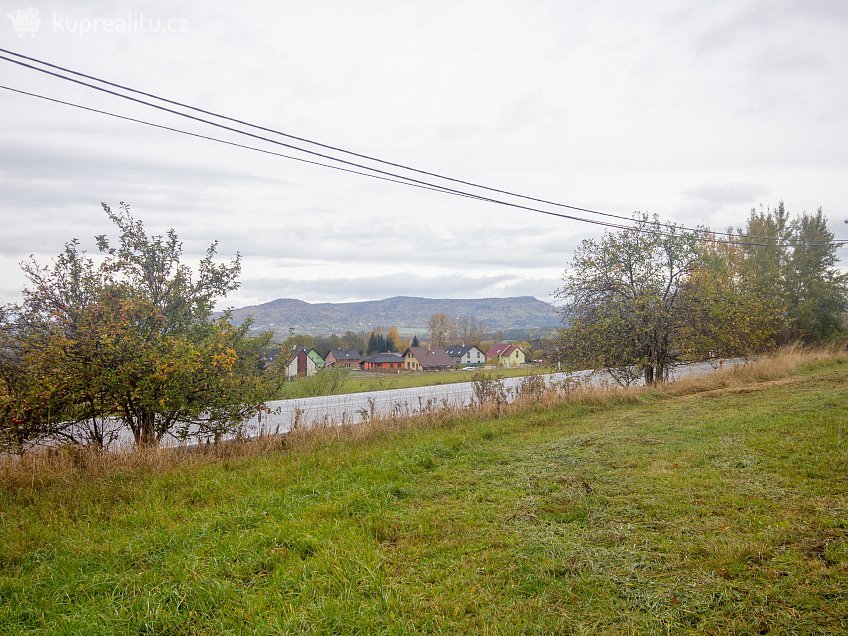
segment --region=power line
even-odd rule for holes
[[[107,111],[7,86],[0,84],[0,89],[86,111],[189,136],[243,149],[323,167],[399,184],[478,200],[571,219],[576,217],[493,199],[469,193],[446,191],[440,188],[416,184],[324,163],[269,150],[197,133]],[[625,230],[636,230],[643,233],[665,236],[670,234],[644,228],[639,228],[586,219],[587,222]],[[753,243],[701,237],[700,240],[714,243],[746,246],[777,247],[776,243]],[[810,243],[806,244],[814,247],[832,244],[828,243]]]
[[[413,183],[400,179],[395,179],[305,159],[260,148],[188,131],[106,111],[6,86],[0,85],[2,89],[79,109],[178,133],[215,142],[302,162],[309,164],[330,168],[341,171],[415,187],[503,205],[554,216],[620,229],[632,229],[631,225],[627,226],[571,216],[480,196],[451,189],[446,189],[436,185]]]
[[[275,140],[214,122],[142,100],[56,73],[0,55],[1,59],[68,81],[166,112],[260,140],[332,161],[396,178],[400,182],[407,182],[411,185],[418,184],[443,192],[490,202],[549,215],[603,226],[624,229],[628,227],[616,224],[578,217],[530,207],[472,194],[451,188],[378,169],[365,165],[352,162]]]
[[[295,150],[347,165],[378,173],[377,175],[274,152],[191,132],[120,115],[8,87],[2,87],[8,90],[65,105],[196,137],[294,160],[398,183],[441,192],[547,215],[611,228],[629,230],[636,229],[643,233],[666,236],[671,234],[647,228],[641,228],[569,215],[474,194],[366,166],[288,144],[197,117],[100,87],[15,60],[0,55],[1,59],[68,81],[186,118]],[[708,242],[751,246],[774,247],[779,246],[778,242],[760,243],[724,240],[704,236],[699,239]],[[688,230],[684,227],[657,223],[659,225],[675,229]],[[808,244],[811,245],[828,245],[832,242]],[[711,234],[719,233],[706,231]]]
[[[348,155],[455,183],[535,202],[585,213],[632,222],[632,217],[547,200],[455,178],[338,147],[263,126],[170,99],[101,78],[0,47],[0,52],[123,90],[252,128]],[[109,90],[12,59],[0,56],[4,60],[100,91],[168,112],[273,143],[281,143],[269,139],[170,109]],[[391,173],[287,144],[280,144],[286,147],[359,168],[376,172],[445,191],[461,192],[434,184]],[[779,240],[770,237],[732,233],[658,222],[659,227],[728,237],[770,241],[781,244]]]
[[[429,190],[441,191],[441,189],[389,178],[310,160],[253,146],[247,145],[172,127],[95,108],[3,85],[0,85],[0,89],[83,110],[168,131],[223,144],[305,163],[324,167],[368,177],[402,184]],[[470,199],[473,195],[468,195]]]
[[[214,142],[288,159],[391,182],[454,195],[563,218],[624,230],[634,230],[644,233],[669,237],[669,233],[650,229],[623,225],[572,216],[481,196],[436,186],[423,185],[354,170],[290,155],[197,133],[106,111],[6,86],[0,85],[4,90],[103,115]],[[732,241],[725,239],[715,239],[707,237],[699,237],[702,241],[720,244],[727,244],[745,246],[775,247],[780,246],[775,243],[763,243]],[[832,244],[828,243],[807,243],[814,247]]]

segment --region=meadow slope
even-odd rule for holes
[[[565,633],[848,634],[848,366],[844,357],[805,364],[779,377],[683,394],[643,391],[633,399],[532,406],[497,418],[465,415],[437,423],[313,441],[258,455],[148,469],[138,467],[12,483],[0,487],[0,633],[138,634],[407,633]]]

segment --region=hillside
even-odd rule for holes
[[[381,300],[344,303],[310,303],[295,299],[278,299],[267,303],[236,309],[232,313],[237,323],[253,315],[256,330],[273,330],[278,337],[286,337],[289,327],[294,327],[296,332],[317,335],[336,333],[369,331],[376,326],[396,326],[402,330],[425,330],[430,316],[436,313],[444,313],[454,317],[467,316],[476,321],[484,321],[488,331],[553,327],[560,323],[561,317],[553,306],[530,296],[502,298],[464,299],[433,299],[401,296]]]
[[[22,475],[19,486],[0,489],[0,633],[113,634],[370,633],[743,634],[848,634],[848,545],[845,438],[848,421],[848,366],[843,358],[771,374],[745,370],[724,383],[700,378],[686,393],[644,391],[631,401],[597,399],[529,408],[493,418],[477,416],[355,435],[355,428],[338,439],[298,437],[282,451],[266,451],[256,457],[223,457],[201,464],[164,462],[157,470],[116,466],[113,473],[88,476],[81,471],[39,485],[35,475]]]

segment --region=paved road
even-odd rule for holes
[[[295,426],[304,427],[322,424],[331,425],[358,423],[371,417],[412,415],[450,407],[465,407],[472,403],[474,396],[474,381],[450,384],[401,389],[374,391],[351,394],[274,401],[268,403],[272,413],[263,413],[246,421],[243,433],[250,437],[266,434],[276,434],[288,432]],[[540,375],[548,386],[571,379],[594,386],[615,383],[605,374],[593,374],[588,370],[568,374],[562,373]],[[706,362],[678,366],[673,371],[671,380],[712,372],[714,367]],[[506,400],[512,401],[524,377],[503,378],[503,385],[506,390]],[[121,427],[115,442],[116,447],[132,443],[132,435],[128,429]],[[167,435],[162,441],[162,446],[173,446],[181,443]],[[725,360],[725,366],[741,364],[742,360]],[[193,438],[191,444],[198,442]]]
[[[461,383],[308,398],[302,398],[269,402],[272,413],[254,417],[246,423],[245,433],[250,436],[266,433],[281,433],[289,431],[296,424],[301,427],[322,424],[358,423],[372,416],[411,415],[427,410],[467,406],[472,403],[474,382]],[[571,378],[597,385],[612,383],[611,379],[599,374],[592,375],[588,370],[569,374],[562,373],[542,375],[548,385]],[[705,374],[713,371],[713,366],[708,363],[696,363],[678,366],[674,370],[672,379],[680,379],[688,376]],[[504,378],[504,385],[508,392],[508,399],[512,399],[523,377]],[[739,361],[728,361],[730,365]]]

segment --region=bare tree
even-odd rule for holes
[[[430,343],[430,347],[443,347],[445,344],[450,333],[453,321],[449,315],[442,313],[432,314],[428,322],[428,328]]]

